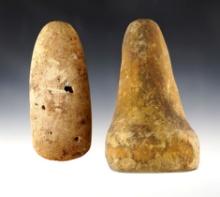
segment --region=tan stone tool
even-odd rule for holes
[[[36,42],[33,53],[30,74],[30,113],[32,132],[32,139],[35,150],[42,156],[48,159],[55,160],[69,160],[80,156],[84,154],[89,150],[91,141],[91,110],[89,86],[88,82],[87,69],[85,63],[83,49],[77,32],[69,24],[62,22],[55,21],[47,24],[41,31]]]
[[[133,172],[152,172],[175,171],[184,171],[197,169],[199,160],[199,143],[196,135],[188,123],[186,119],[172,71],[168,50],[162,34],[158,25],[151,20],[145,19],[141,19],[133,22],[128,26],[124,37],[122,51],[122,59],[119,86],[115,112],[112,123],[108,132],[106,142],[106,157],[110,167],[115,170]]]

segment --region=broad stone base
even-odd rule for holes
[[[138,135],[138,133],[120,132],[116,135],[110,132],[107,137],[106,154],[107,160],[110,167],[114,170],[124,172],[165,172],[186,171],[193,170],[198,167],[199,159],[199,144],[197,136],[191,131],[187,131],[183,132],[178,132],[169,133],[167,136],[146,135],[144,136],[142,131],[142,135]]]

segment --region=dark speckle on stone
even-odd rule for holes
[[[79,142],[80,138],[81,137],[76,136],[75,138],[74,136],[74,141],[77,142]]]
[[[84,120],[83,118],[80,123],[83,124],[87,123],[86,122],[85,118]]]
[[[67,154],[67,152],[64,148],[62,151],[63,156],[66,156]]]
[[[73,93],[73,90],[71,86],[65,86],[64,89],[66,92]]]

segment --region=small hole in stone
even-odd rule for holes
[[[78,136],[74,138],[74,141],[78,142],[80,139]]]
[[[67,93],[68,92],[73,93],[73,90],[71,86],[65,86],[64,89]]]
[[[38,106],[38,103],[35,103],[36,106]]]
[[[52,131],[47,132],[51,135],[52,135]]]
[[[46,105],[42,105],[41,107],[44,111],[46,109],[45,106]]]

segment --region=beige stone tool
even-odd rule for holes
[[[115,112],[112,123],[107,134],[106,145],[106,156],[109,166],[113,169],[118,171],[139,172],[185,171],[197,169],[199,161],[199,143],[196,135],[186,119],[177,88],[172,71],[168,50],[162,34],[158,25],[151,20],[145,19],[141,19],[133,22],[128,26],[124,37],[122,51],[122,59],[119,86]]]
[[[72,26],[64,22],[53,21],[47,24],[41,31],[38,37],[34,48],[31,65],[30,76],[30,113],[32,132],[32,139],[35,150],[42,156],[48,159],[55,160],[67,160],[76,158],[84,154],[89,150],[91,141],[91,110],[89,86],[88,82],[87,69],[85,63],[83,49],[78,34],[72,27]]]

